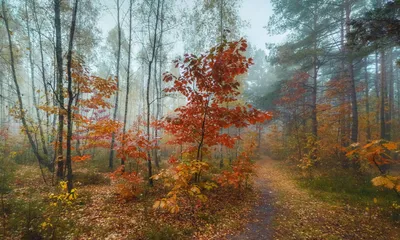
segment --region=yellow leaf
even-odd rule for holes
[[[153,208],[156,209],[160,207],[161,203],[161,201],[155,201],[153,205]]]
[[[374,198],[373,201],[376,205],[377,203],[377,198]]]
[[[179,208],[176,204],[175,206],[172,206],[170,210],[170,213],[175,213],[179,212]]]
[[[60,186],[64,191],[67,187],[67,182],[65,181],[60,181]]]
[[[48,224],[45,222],[44,221],[41,225],[42,229],[45,229],[46,228]]]
[[[374,177],[376,178],[372,179],[372,184],[375,186],[381,186],[385,187],[389,189],[393,189],[395,186],[395,185],[391,180],[384,176],[380,176],[378,177]]]
[[[200,190],[197,186],[193,186],[190,190],[192,192],[196,194],[200,194]]]

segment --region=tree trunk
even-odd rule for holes
[[[32,1],[32,5],[34,18],[39,38],[39,47],[41,59],[41,64],[42,82],[44,87],[46,106],[50,106],[49,92],[46,79],[45,72],[44,60],[43,47],[42,39],[41,26],[39,25],[39,21],[37,15],[36,9],[36,5],[35,1]],[[49,112],[46,112],[46,128],[47,142],[50,143],[50,139],[49,126],[50,116]]]
[[[0,126],[3,126],[4,122],[4,109],[5,103],[4,88],[3,81],[4,83],[3,74],[0,70]]]
[[[67,64],[68,86],[68,94],[67,117],[67,143],[66,158],[67,176],[67,180],[68,192],[70,193],[73,188],[72,161],[72,144],[71,146],[73,125],[72,116],[72,107],[74,96],[73,97],[72,84],[72,54],[74,34],[75,32],[76,20],[78,4],[78,0],[75,0],[73,11],[71,26],[70,33],[69,44],[67,58]]]
[[[57,95],[59,108],[58,123],[58,132],[57,155],[57,177],[61,180],[64,176],[64,167],[63,148],[62,144],[63,144],[64,115],[64,110],[65,110],[64,106],[63,83],[63,67],[62,50],[61,25],[60,10],[60,6],[61,0],[54,0],[55,20],[56,44],[57,73]]]
[[[346,100],[346,91],[342,90],[340,93],[340,103],[339,118],[340,132],[339,136],[340,146],[347,147],[348,144],[346,132],[346,114],[345,107],[347,103]],[[346,49],[345,44],[345,11],[343,8],[341,11],[341,27],[340,32],[341,42],[340,40],[341,46],[341,53],[343,57],[345,54]],[[340,81],[343,81],[345,78],[345,59],[343,58],[341,60],[340,77]],[[341,154],[340,159],[345,160]]]
[[[351,142],[355,143],[356,142],[358,141],[358,115],[357,96],[354,75],[354,70],[353,65],[352,52],[350,48],[346,48],[346,53],[348,60],[348,75],[350,83],[350,87],[351,107],[352,116],[351,133]],[[346,34],[347,36],[350,32],[350,18],[352,3],[348,0],[346,0],[345,6],[346,18]]]
[[[385,91],[386,79],[385,56],[385,51],[383,50],[382,49],[380,53],[381,57],[381,71],[380,78],[381,82],[380,83],[380,137],[381,139],[385,139],[387,138],[386,131],[385,112],[385,100],[386,93]]]
[[[38,102],[36,97],[36,93],[34,75],[34,67],[32,49],[31,35],[30,22],[28,8],[28,1],[26,1],[25,7],[26,19],[26,23],[28,39],[29,57],[31,81],[32,87],[31,85],[32,90],[32,94],[33,102],[37,118],[39,131],[43,152],[47,159],[48,154],[47,150],[47,146],[43,130],[42,122],[38,106]]]
[[[121,34],[120,13],[120,0],[117,0],[117,13],[118,41],[117,62],[116,72],[117,84],[117,88],[115,102],[114,108],[113,119],[115,121],[117,117],[118,108],[119,94],[119,71],[120,67],[121,47]],[[113,132],[112,135],[110,150],[109,161],[109,168],[112,169],[113,167],[114,148],[115,140],[115,132]]]
[[[395,138],[396,136],[396,141],[398,141],[399,134],[399,130],[400,124],[399,126],[400,116],[400,80],[399,67],[396,67],[395,69],[396,75],[396,79],[397,97],[397,107],[396,105],[397,117],[396,115],[397,119],[396,120],[397,124],[396,129],[398,131],[394,131],[396,132]]]
[[[317,140],[318,136],[318,131],[317,110],[317,89],[318,69],[318,65],[317,63],[318,59],[316,51],[317,51],[317,34],[316,30],[317,18],[317,14],[314,14],[314,20],[313,25],[314,29],[313,36],[313,52],[314,50],[312,63],[313,65],[312,88],[312,92],[311,94],[312,100],[312,105],[311,103],[312,109],[311,117],[312,123],[312,133]]]
[[[388,101],[387,122],[387,136],[388,140],[392,140],[392,133],[393,135],[392,126],[392,121],[394,106],[394,88],[393,61],[393,50],[394,49],[390,48],[388,54],[389,52],[388,61],[389,66],[388,79]]]
[[[154,29],[154,33],[152,41],[152,54],[148,64],[148,76],[147,80],[146,99],[147,110],[146,117],[147,115],[146,122],[146,126],[147,140],[149,144],[151,139],[150,124],[151,103],[150,101],[150,83],[152,71],[152,66],[155,56],[156,52],[157,32],[159,19],[160,7],[160,1],[162,0],[157,0],[156,20]],[[151,151],[148,147],[147,153],[148,173],[148,177],[149,185],[153,187],[152,170]],[[150,15],[151,13],[151,8],[149,13]]]
[[[154,61],[154,81],[153,96],[157,97],[156,98],[156,106],[153,105],[153,114],[156,120],[157,121],[158,121],[159,113],[159,89],[157,77],[157,62],[159,58],[158,50],[157,50],[155,56]],[[158,128],[156,125],[153,129],[154,133],[155,144],[155,148],[153,150],[154,161],[157,168],[158,169],[160,168],[159,161],[157,153],[158,141]],[[160,44],[159,42],[158,45],[157,49],[158,49]],[[161,37],[161,30],[160,32],[160,39]],[[154,91],[155,89],[155,93]]]
[[[377,98],[376,110],[376,114],[375,121],[377,126],[379,124],[380,116],[380,106],[379,102],[380,96],[380,88],[379,81],[380,83],[379,67],[379,63],[378,52],[376,52],[375,55],[375,76],[374,81],[376,98]]]
[[[369,92],[369,76],[367,66],[368,68],[368,56],[367,58],[366,56],[364,65],[365,79],[365,85],[366,83],[365,90],[365,95],[366,101],[365,105],[366,109],[366,116],[367,120],[366,133],[367,142],[369,142],[371,139],[371,135],[370,116],[370,111]]]
[[[129,96],[130,88],[130,75],[131,55],[132,35],[132,14],[133,4],[133,0],[130,0],[129,13],[129,34],[128,53],[128,57],[127,76],[127,81],[126,79],[127,84],[125,102],[124,118],[123,127],[123,138],[122,145],[124,148],[125,141],[125,137],[127,121],[128,109]],[[121,165],[125,165],[125,161],[124,156],[121,160]]]
[[[21,93],[17,79],[15,67],[15,63],[13,51],[13,47],[10,30],[9,28],[8,17],[6,13],[6,9],[5,2],[4,0],[2,2],[2,17],[5,24],[8,39],[10,59],[10,63],[12,72],[12,77],[15,87],[17,95],[18,101],[18,106],[23,127],[26,134],[29,142],[31,146],[33,152],[35,156],[38,160],[39,164],[47,164],[46,166],[49,166],[48,165],[43,158],[39,153],[37,145],[35,143],[26,120],[25,111],[23,105],[22,97]]]

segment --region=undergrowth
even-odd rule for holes
[[[394,204],[398,204],[399,199],[394,192],[384,188],[378,188],[372,185],[371,181],[372,177],[369,174],[357,175],[352,171],[343,169],[340,171],[332,171],[328,174],[319,174],[312,178],[297,176],[295,179],[300,187],[309,191],[311,195],[315,196],[319,199],[332,204],[337,204],[348,205],[368,210],[372,208],[378,210],[382,213],[390,216],[394,220],[399,221],[397,209],[394,209]]]

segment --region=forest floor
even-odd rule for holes
[[[300,187],[294,176],[282,162],[272,160],[268,157],[264,157],[263,160],[258,161],[256,169],[257,174],[256,181],[256,187],[261,193],[261,198],[260,205],[256,206],[250,215],[251,221],[246,225],[246,230],[232,239],[273,239],[275,240],[284,239],[378,239],[395,240],[400,239],[400,225],[393,222],[388,217],[380,214],[379,209],[366,211],[366,209],[349,203],[345,205],[343,202],[325,201],[317,197],[313,191]]]
[[[4,239],[34,239],[35,234],[42,235],[52,229],[56,234],[56,239],[224,239],[238,240],[243,239],[283,240],[298,239],[373,239],[400,240],[400,224],[393,221],[371,201],[376,195],[366,196],[372,203],[369,209],[355,201],[345,201],[342,193],[336,195],[341,201],[323,199],[315,189],[305,188],[301,183],[302,179],[297,172],[292,172],[284,162],[272,160],[268,157],[264,157],[256,163],[256,176],[254,180],[254,189],[243,192],[235,192],[229,189],[219,188],[208,193],[209,199],[203,209],[195,214],[182,210],[180,214],[170,214],[152,210],[152,206],[155,200],[166,193],[160,188],[145,189],[140,197],[130,202],[121,201],[116,193],[116,184],[109,180],[106,173],[90,173],[84,165],[79,165],[81,172],[75,172],[79,197],[76,202],[67,208],[49,207],[49,194],[55,191],[54,187],[43,185],[40,178],[40,172],[36,166],[20,166],[15,176],[14,191],[8,196],[9,220],[7,224],[8,229]],[[43,230],[42,225],[43,221],[50,221],[53,225],[51,229]],[[333,196],[334,192],[325,190],[324,196]],[[27,237],[26,228],[32,229]]]
[[[208,200],[203,207],[194,213],[182,205],[180,213],[172,214],[153,209],[154,201],[168,193],[157,183],[155,187],[142,189],[142,194],[131,201],[122,200],[118,194],[118,184],[114,181],[109,179],[109,174],[91,170],[86,166],[90,164],[83,163],[75,166],[75,184],[79,197],[70,205],[63,205],[51,206],[49,196],[53,193],[58,194],[57,187],[43,184],[39,170],[36,165],[20,165],[16,171],[12,186],[13,191],[5,197],[5,204],[6,214],[0,224],[0,229],[5,229],[0,234],[0,239],[105,239],[109,240],[114,239],[151,239],[163,240],[178,239],[224,239],[228,236],[241,230],[247,221],[247,217],[258,197],[258,193],[250,189],[240,192],[225,188],[217,188],[207,193]],[[44,228],[43,222],[47,223]],[[50,176],[46,176],[49,181]]]

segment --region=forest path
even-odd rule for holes
[[[400,226],[390,221],[387,216],[380,216],[377,208],[372,212],[368,212],[363,208],[355,207],[345,202],[341,203],[323,201],[315,196],[309,191],[298,186],[298,184],[282,162],[273,160],[267,156],[263,156],[261,160],[257,161],[256,166],[255,188],[260,192],[260,201],[254,208],[249,216],[250,221],[246,226],[244,231],[238,235],[228,238],[237,240],[242,239],[261,239],[265,240],[272,239],[276,240],[283,239],[363,239],[383,239],[387,240],[392,239],[396,240],[400,239]]]
[[[249,216],[250,219],[246,226],[244,231],[238,235],[229,237],[229,239],[236,240],[247,239],[251,240],[268,239],[272,239],[272,219],[274,212],[273,201],[274,203],[274,193],[269,185],[271,179],[269,179],[268,175],[271,170],[271,164],[273,164],[273,160],[268,157],[264,156],[261,160],[257,161],[255,166],[256,172],[256,176],[254,180],[254,186],[259,192],[260,196],[260,200],[251,212]]]

